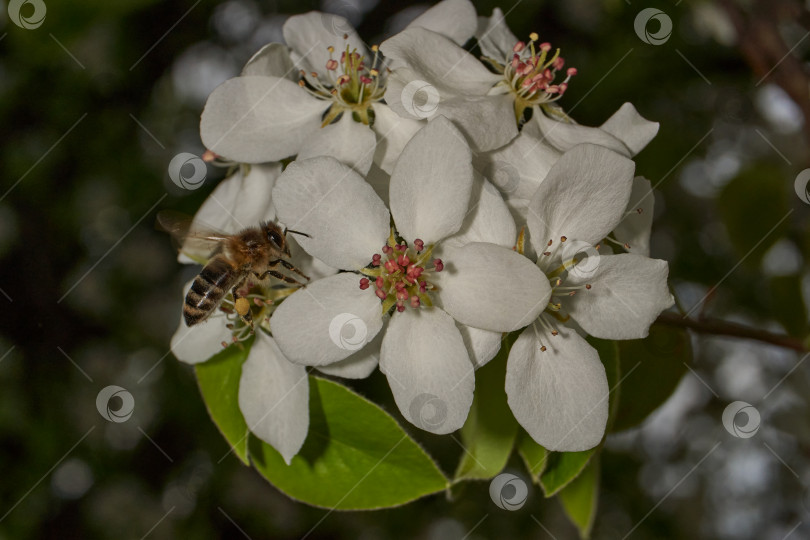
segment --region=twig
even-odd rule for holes
[[[662,313],[656,322],[663,325],[686,328],[700,334],[735,337],[745,339],[749,339],[779,346],[800,352],[806,352],[810,350],[800,339],[785,335],[773,333],[744,325],[712,318],[696,319],[686,318],[676,313]]]

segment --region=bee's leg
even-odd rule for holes
[[[237,285],[232,288],[232,293],[234,300],[234,308],[244,323],[252,328],[253,326],[252,314],[250,308],[250,303],[248,299],[240,296],[238,293],[238,289],[243,285],[245,280],[241,280]]]
[[[285,268],[294,272],[303,277],[308,281],[311,279],[292,264],[290,262],[283,259],[277,259],[269,263],[271,267],[275,267],[276,265],[281,264]]]
[[[299,285],[304,287],[305,284],[299,282],[293,278],[285,275],[275,270],[268,270],[261,274],[255,273],[258,279],[262,280],[269,276],[275,277],[287,283]]]

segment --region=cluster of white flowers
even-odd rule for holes
[[[212,93],[201,117],[201,139],[219,161],[233,164],[236,172],[217,187],[194,218],[230,233],[268,219],[309,235],[290,239],[293,263],[312,278],[306,287],[289,289],[266,283],[252,296],[257,335],[242,369],[238,403],[252,432],[278,450],[288,463],[300,449],[309,430],[307,366],[337,377],[365,378],[379,365],[403,416],[417,427],[443,435],[463,427],[475,391],[475,371],[496,356],[508,332],[522,331],[508,355],[505,392],[516,420],[538,443],[551,450],[582,451],[600,443],[607,422],[609,389],[603,364],[584,336],[612,339],[645,338],[654,319],[673,302],[667,286],[668,263],[648,257],[653,198],[649,181],[634,175],[633,157],[657,134],[658,124],[644,119],[626,103],[599,128],[581,126],[569,118],[557,103],[576,71],[535,34],[522,42],[507,28],[500,10],[480,19],[469,0],[443,0],[379,46],[367,47],[343,17],[315,12],[290,17],[283,28],[286,45],[270,43],[250,59],[240,76],[225,82]],[[236,317],[216,316],[190,329],[181,323],[171,345],[178,358],[191,364],[207,360],[223,346],[249,335]],[[474,37],[483,56],[479,59],[462,47]],[[429,423],[420,408],[429,401],[434,410]],[[343,325],[356,332],[345,338]]]

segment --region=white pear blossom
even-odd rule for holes
[[[523,331],[511,349],[507,363],[506,390],[509,404],[517,420],[537,442],[550,450],[581,451],[597,446],[603,436],[607,419],[609,390],[604,368],[595,349],[588,344],[578,331],[603,339],[639,339],[647,336],[650,326],[659,314],[674,303],[667,286],[668,264],[638,254],[600,255],[597,246],[625,218],[633,190],[634,162],[602,146],[586,144],[574,147],[557,160],[532,197],[529,206],[528,224],[539,267],[548,278],[552,291],[550,303],[536,321]]]
[[[309,254],[345,272],[315,281],[286,298],[271,317],[271,329],[282,353],[293,362],[313,366],[327,366],[342,361],[381,333],[380,369],[387,377],[398,408],[409,422],[434,433],[449,433],[463,426],[473,397],[475,367],[491,359],[500,347],[501,333],[517,330],[535,319],[546,306],[550,292],[548,281],[538,267],[512,249],[516,230],[500,194],[484,179],[475,177],[471,163],[471,152],[464,138],[449,121],[438,116],[417,133],[405,147],[395,167],[390,182],[390,212],[371,186],[357,173],[328,156],[291,163],[279,179],[272,193],[282,222],[311,236],[299,241]],[[349,347],[336,337],[349,320],[356,337]],[[429,415],[421,409],[428,402],[434,409]]]
[[[393,99],[391,95],[401,95],[411,84],[422,83],[431,86],[436,96],[432,114],[448,116],[463,131],[476,151],[489,151],[505,145],[517,135],[526,110],[530,109],[536,130],[551,147],[561,151],[567,150],[576,144],[590,142],[603,145],[628,155],[636,153],[655,136],[659,125],[644,120],[631,106],[622,109],[600,128],[589,128],[576,124],[554,103],[564,95],[571,77],[577,73],[576,67],[567,68],[558,48],[553,54],[551,44],[539,41],[539,35],[532,33],[528,42],[518,40],[507,27],[502,12],[496,8],[491,18],[481,18],[476,36],[483,54],[481,61],[446,38],[423,28],[411,28],[383,42],[380,48],[386,56],[394,61],[396,66],[388,81],[388,101],[394,111],[406,118],[414,117],[400,100]]]
[[[226,81],[210,95],[201,119],[201,137],[208,149],[230,160],[248,163],[275,161],[295,155],[300,159],[322,155],[332,156],[365,175],[373,160],[388,172],[407,141],[425,122],[400,118],[383,101],[386,89],[387,70],[376,46],[368,48],[344,17],[319,12],[290,16],[283,26],[283,35],[288,47],[275,43],[265,46],[248,63],[240,76]],[[409,27],[431,28],[457,43],[462,43],[471,38],[477,25],[475,10],[469,0],[443,0],[412,22]]]
[[[289,293],[292,289],[272,289],[262,294],[253,292],[248,296],[254,300],[253,317],[259,326],[247,358],[242,367],[238,398],[239,406],[251,431],[258,437],[278,450],[288,464],[300,449],[308,432],[308,382],[306,368],[288,361],[280,351],[273,338],[266,332],[268,318],[274,307],[273,301]],[[200,207],[191,224],[191,231],[204,230],[232,234],[266,220],[275,220],[275,209],[269,195],[281,170],[280,164],[268,163],[257,165],[243,165],[216,187]],[[171,342],[171,350],[179,360],[191,364],[207,361],[226,346],[247,340],[253,333],[232,310],[232,299],[226,298],[219,309],[202,323],[188,327],[181,318]],[[288,237],[293,263],[306,274],[316,278],[334,274],[335,270],[306,254]],[[333,367],[331,373],[346,377],[366,377],[376,366],[376,358],[350,358]],[[184,244],[181,254],[181,262],[204,262],[210,254],[210,245],[191,237]],[[183,298],[187,294],[192,282],[188,282],[183,289]]]

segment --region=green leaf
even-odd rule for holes
[[[687,366],[692,360],[691,342],[688,333],[683,329],[654,324],[647,339],[618,341],[621,371],[624,375],[621,384],[622,396],[611,431],[621,431],[638,425],[651,413],[668,399],[687,370]]]
[[[234,452],[244,464],[248,465],[248,427],[238,406],[238,391],[242,366],[248,355],[253,340],[249,340],[240,345],[233,345],[226,348],[207,361],[195,365],[195,370],[199,387],[210,416]]]
[[[598,455],[588,465],[579,476],[561,491],[559,493],[559,499],[565,511],[569,518],[577,528],[582,539],[588,539],[596,516],[598,504],[600,467]]]
[[[591,458],[597,451],[599,447],[579,452],[550,452],[547,461],[546,468],[540,478],[540,485],[547,497],[551,497],[567,486],[581,474],[586,467]]]
[[[789,220],[783,219],[790,209],[789,194],[780,169],[764,163],[760,163],[752,166],[742,172],[725,186],[717,200],[719,204],[719,213],[727,230],[731,242],[738,254],[750,268],[758,268],[763,255],[787,230],[790,224]]]
[[[522,430],[520,436],[518,443],[518,451],[526,466],[531,476],[534,483],[539,484],[541,475],[547,466],[549,452],[545,448],[534,441],[529,434]]]
[[[294,499],[316,506],[344,510],[373,509],[400,505],[429,494],[441,491],[448,487],[448,481],[428,455],[402,429],[389,415],[376,405],[339,384],[320,378],[310,377],[310,422],[309,433],[302,449],[288,467],[279,453],[267,444],[254,437],[250,440],[250,457],[257,470],[276,487]]]
[[[468,417],[461,431],[461,437],[464,450],[455,474],[455,480],[490,479],[497,475],[505,466],[511,454],[518,429],[518,425],[508,405],[505,390],[506,361],[509,353],[510,345],[505,340],[500,350],[494,359],[476,372],[476,386],[474,400]]]
[[[801,290],[801,275],[788,275],[769,278],[769,288],[772,307],[771,312],[790,335],[798,337],[805,335],[807,328],[807,312]]]

